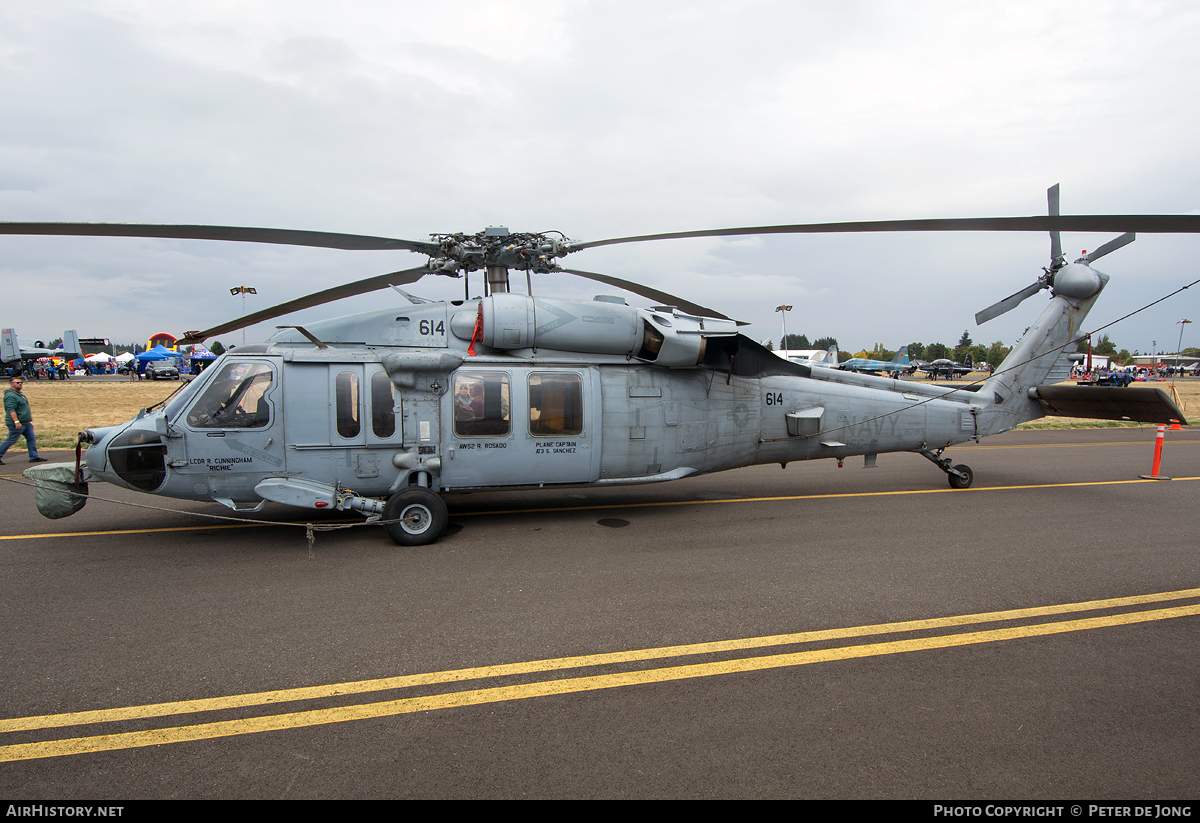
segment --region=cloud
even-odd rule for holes
[[[1044,213],[1046,186],[1062,182],[1064,212],[1195,213],[1197,117],[1188,102],[1200,72],[1194,53],[1200,15],[1189,3],[1011,3],[992,7],[943,2],[669,4],[564,2],[358,3],[336,10],[317,2],[166,4],[111,0],[0,8],[0,219],[180,222],[308,228],[424,239],[430,232],[475,231],[493,223],[519,230],[559,230],[580,239],[707,227],[908,217]],[[588,250],[567,264],[638,280],[753,321],[752,337],[775,333],[777,303],[796,302],[795,331],[833,334],[849,346],[957,339],[975,311],[1032,282],[1049,255],[1045,236],[969,235],[800,237],[666,242]],[[50,298],[30,299],[5,323],[42,336],[73,324],[83,333],[131,339],[166,329],[200,328],[238,314],[227,288],[253,279],[264,305],[421,261],[413,255],[286,249],[205,242],[61,240],[0,237],[0,283],[46,282]],[[1115,277],[1096,312],[1123,313],[1175,287],[1196,251],[1196,239],[1144,235],[1101,266]],[[1145,348],[1164,319],[1142,316],[1110,332],[1117,344]],[[972,334],[1011,342],[1030,322],[1028,304]],[[534,290],[591,297],[596,288],[572,278],[541,278]],[[425,279],[412,290],[433,297],[462,297],[462,282]],[[393,296],[379,295],[307,312],[305,318],[361,310]],[[1069,248],[1093,247],[1106,237],[1068,236]]]

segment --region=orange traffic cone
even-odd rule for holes
[[[1165,426],[1160,424],[1157,427],[1155,446],[1151,475],[1139,475],[1139,479],[1156,480],[1170,480],[1170,477],[1164,477],[1159,475],[1163,445],[1165,436]]]

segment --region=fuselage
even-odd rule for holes
[[[505,350],[483,344],[474,323],[481,301],[458,305],[438,303],[372,313],[309,327],[324,348],[295,333],[282,333],[268,343],[229,351],[170,401],[123,426],[97,431],[87,459],[90,476],[151,493],[243,507],[261,502],[259,484],[272,478],[305,478],[379,498],[418,481],[437,491],[568,484],[653,482],[748,465],[942,447],[976,436],[974,394],[788,363],[721,324],[662,314],[653,327],[682,335],[694,362],[665,366],[628,353],[567,351],[529,346]],[[592,320],[574,338],[580,348],[613,349],[604,332],[615,325],[593,303],[558,301],[550,308]],[[621,345],[644,354],[669,355],[673,340],[656,340],[649,350],[634,323]],[[530,335],[547,334],[542,317],[531,318]],[[356,327],[363,339],[349,338]]]

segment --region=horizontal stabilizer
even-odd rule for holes
[[[1183,413],[1162,389],[1152,387],[1078,386],[1049,385],[1037,387],[1037,399],[1048,415],[1071,417],[1167,424],[1175,421],[1187,425]]]

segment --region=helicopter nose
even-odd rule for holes
[[[167,478],[166,463],[166,446],[156,429],[145,428],[144,418],[130,424],[122,431],[106,439],[104,446],[105,457],[110,470],[118,476],[122,482],[133,488],[143,491],[154,492],[164,484]]]
[[[105,454],[107,442],[113,434],[121,430],[125,426],[115,426],[83,430],[78,434],[81,442],[89,444],[84,456],[84,462],[90,473],[95,476],[103,476],[107,473],[103,470],[107,462]]]

